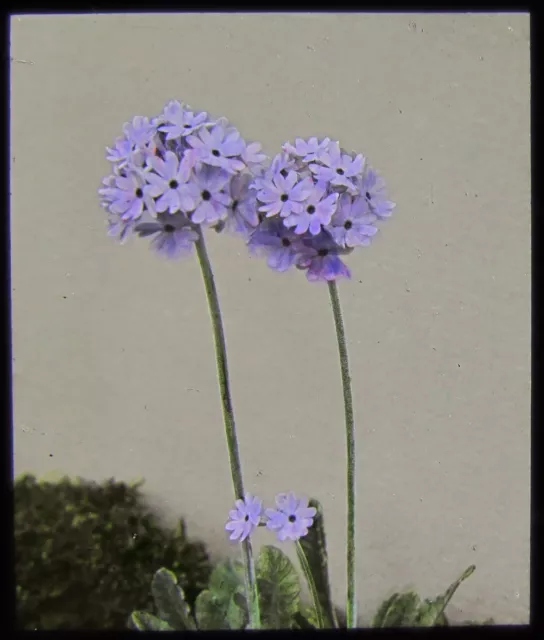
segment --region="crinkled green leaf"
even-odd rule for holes
[[[243,629],[247,623],[243,564],[239,561],[228,559],[218,564],[213,571],[210,580],[209,589],[200,593],[195,602],[195,612],[198,628],[202,630],[221,629]]]
[[[282,629],[291,628],[295,614],[299,611],[299,604],[300,585],[296,571],[290,559],[279,549],[273,546],[263,546],[256,562],[256,573],[260,599],[260,605],[261,621],[263,628],[276,629]]]
[[[184,591],[178,586],[176,575],[172,572],[165,568],[161,568],[155,574],[152,581],[151,590],[152,595],[160,617],[167,622],[174,630],[193,630],[196,628],[190,612],[189,606],[185,600]]]
[[[444,613],[445,609],[462,582],[468,578],[475,570],[475,565],[470,565],[457,580],[452,583],[444,593],[433,600],[426,599],[421,605],[414,626],[444,626]]]
[[[417,594],[413,592],[407,592],[403,593],[396,593],[382,603],[375,615],[372,624],[373,627],[393,627],[410,626],[410,622],[413,622],[417,616],[420,600]]]
[[[315,508],[317,512],[312,527],[309,528],[308,534],[300,539],[300,546],[307,560],[316,589],[321,607],[324,626],[329,628],[338,627],[338,624],[331,596],[328,567],[328,560],[324,522],[323,515],[323,510],[320,503],[314,499],[309,500],[309,506]]]
[[[174,630],[167,622],[152,614],[144,611],[136,611],[131,614],[128,623],[129,628],[140,631],[172,631]]]

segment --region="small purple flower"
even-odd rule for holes
[[[322,225],[330,224],[331,218],[335,211],[338,199],[338,193],[333,193],[327,196],[327,184],[318,182],[314,187],[304,203],[302,210],[298,212],[294,211],[283,220],[286,227],[294,227],[295,234],[302,234],[309,230],[312,235],[316,235],[321,231]]]
[[[229,230],[246,236],[258,226],[259,220],[255,195],[249,187],[252,179],[251,175],[246,173],[234,176],[230,183],[230,188],[231,202],[226,225]]]
[[[154,170],[146,173],[146,179],[149,184],[145,188],[145,193],[154,198],[158,198],[155,205],[157,212],[169,211],[170,214],[181,210],[186,211],[193,209],[195,205],[193,185],[187,184],[190,175],[188,170],[172,151],[166,151],[164,160],[157,156],[150,156],[147,161],[150,168]]]
[[[328,150],[321,155],[320,160],[324,166],[317,164],[311,164],[310,168],[318,180],[329,181],[334,185],[345,187],[352,191],[355,190],[354,179],[362,173],[364,162],[364,156],[360,154],[353,158],[348,154],[342,152],[337,142],[330,145]]]
[[[385,188],[385,182],[372,168],[368,167],[364,175],[360,185],[360,191],[365,197],[369,205],[371,211],[380,218],[390,217],[395,206],[395,203],[387,199]]]
[[[286,228],[279,218],[266,219],[266,220],[260,224],[256,231],[252,234],[248,244],[248,248],[253,255],[257,255],[264,254],[267,258],[267,263],[269,267],[276,271],[283,272],[295,265],[305,249],[301,239]]]
[[[133,230],[141,237],[146,237],[153,236],[150,246],[154,250],[159,254],[167,258],[174,259],[182,257],[190,254],[194,247],[194,243],[198,238],[197,232],[189,226],[189,222],[186,216],[182,213],[172,214],[160,213],[155,221],[138,223]]]
[[[172,100],[165,106],[162,117],[160,117],[161,124],[159,131],[166,133],[166,140],[169,140],[189,135],[193,133],[206,122],[208,115],[206,112],[194,113],[186,108],[178,100]]]
[[[299,260],[297,266],[304,269],[307,269],[306,276],[309,281],[332,281],[342,277],[350,278],[351,274],[348,268],[340,259],[339,254],[342,250],[327,233],[323,232],[318,236],[304,241],[306,246],[304,255]]]
[[[119,214],[110,213],[107,222],[107,232],[108,236],[117,238],[121,244],[124,244],[133,232],[134,230],[134,220],[123,220]]]
[[[245,166],[240,157],[245,148],[245,144],[239,133],[235,128],[226,126],[223,122],[219,122],[212,129],[202,128],[194,135],[188,136],[187,141],[194,148],[199,151],[199,159],[203,162],[207,164],[225,169],[231,173],[235,173],[243,170]]]
[[[369,246],[371,239],[377,232],[377,228],[373,224],[378,217],[371,212],[367,201],[364,196],[359,196],[353,197],[346,193],[341,196],[339,201],[337,210],[331,220],[331,224],[327,229],[334,240],[340,247]]]
[[[313,519],[317,513],[315,507],[308,507],[308,500],[304,498],[297,499],[293,492],[286,494],[279,494],[276,498],[277,509],[266,509],[265,513],[268,519],[266,524],[267,528],[275,531],[279,540],[284,542],[287,538],[295,541],[307,534],[309,529],[313,523]]]
[[[265,154],[261,153],[262,144],[255,142],[246,145],[241,155],[242,160],[248,167],[252,172],[256,169],[260,169],[260,168],[267,157]]]
[[[114,147],[106,147],[107,153],[107,160],[114,163],[122,164],[127,162],[131,157],[134,147],[133,143],[124,137],[118,137],[115,141]]]
[[[121,175],[113,177],[108,186],[100,189],[98,193],[106,199],[108,206],[108,210],[115,214],[120,214],[123,220],[134,220],[140,217],[145,210],[154,213],[155,209],[153,199],[145,192],[145,182],[141,176],[131,171],[126,177]]]
[[[129,142],[138,147],[142,148],[151,143],[156,132],[156,126],[147,117],[139,116],[135,116],[131,122],[125,124],[123,128],[125,135]]]
[[[323,153],[328,150],[331,142],[329,138],[326,138],[319,142],[316,137],[312,137],[307,140],[297,138],[294,145],[288,142],[282,145],[282,149],[286,152],[300,158],[305,162],[314,162],[320,160]]]
[[[262,508],[262,501],[248,493],[246,493],[244,500],[240,499],[236,500],[234,509],[229,512],[229,521],[225,524],[225,529],[232,532],[228,539],[242,541],[250,535],[259,524],[261,518]]]
[[[259,207],[259,211],[265,212],[268,218],[278,214],[284,218],[293,212],[298,213],[302,211],[302,203],[310,194],[313,188],[313,182],[310,178],[299,181],[296,171],[290,171],[285,178],[281,173],[275,175],[270,179],[266,179],[261,182],[262,189],[257,193],[257,197],[263,204]]]
[[[201,166],[195,170],[193,180],[191,186],[194,190],[194,199],[196,204],[191,215],[191,221],[196,224],[204,222],[211,224],[226,218],[228,214],[227,207],[231,202],[231,198],[225,190],[231,177],[226,171],[208,166]]]

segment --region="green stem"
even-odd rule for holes
[[[356,628],[357,624],[355,570],[355,444],[353,406],[346,340],[338,291],[335,281],[329,281],[328,285],[333,312],[339,351],[344,402],[347,451],[347,593],[346,616],[347,628]]]
[[[298,558],[306,578],[310,590],[316,614],[319,629],[325,628],[325,625],[321,606],[318,593],[308,561],[300,542],[297,539],[296,543],[296,547]]]
[[[202,231],[198,230],[199,236],[195,244],[204,282],[214,335],[217,368],[225,429],[233,486],[236,499],[244,499],[244,491],[240,458],[232,403],[230,391],[225,338],[216,286]],[[242,555],[245,573],[246,591],[251,629],[259,629],[261,625],[258,592],[251,545],[249,538],[242,542]]]

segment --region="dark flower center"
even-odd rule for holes
[[[169,224],[165,224],[163,228],[163,231],[167,233],[171,233],[175,231],[175,227],[173,225]]]
[[[231,207],[234,212],[237,208],[239,203],[238,200],[233,200]]]
[[[218,157],[220,156],[220,151],[216,149],[213,149],[212,152],[211,152],[213,156]]]
[[[179,184],[176,180],[171,180],[169,183],[169,187],[172,189],[176,189],[178,188]]]
[[[315,213],[316,209],[314,205],[309,205],[306,210],[307,210],[307,213],[310,214],[310,215]]]
[[[209,191],[207,190],[205,190],[201,192],[201,196],[204,201],[208,201],[211,199],[211,195]]]
[[[281,201],[284,202],[288,201],[289,198],[287,194],[282,194],[280,198]]]
[[[281,242],[283,247],[288,247],[291,245],[291,241],[287,238],[282,238]]]
[[[371,195],[367,190],[365,194],[365,195],[368,200],[371,200]]]
[[[185,123],[184,128],[189,129],[187,128],[191,128],[191,125],[190,124],[186,124]]]
[[[135,192],[135,196],[138,198],[142,198],[143,196],[143,190],[141,188],[137,188]]]
[[[249,521],[249,517],[247,514],[244,519],[246,522]]]
[[[344,175],[344,170],[340,168],[338,168],[337,170],[336,168],[336,173],[339,175]]]
[[[329,254],[329,250],[324,248],[318,251],[318,256],[323,257],[327,256]]]
[[[290,515],[288,518],[289,522],[293,523],[294,522],[296,521],[296,516],[294,515]]]
[[[352,227],[352,222],[349,220],[347,220],[344,224],[344,228],[347,230],[351,229]]]
[[[285,168],[281,170],[280,173],[283,177],[287,177],[288,173],[288,172]]]

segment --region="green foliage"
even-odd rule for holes
[[[309,619],[312,624],[319,628],[329,628],[338,627],[338,624],[331,596],[328,567],[328,560],[322,504],[312,498],[309,502],[309,506],[315,508],[317,512],[313,524],[309,529],[307,535],[300,539],[300,544],[296,547],[299,552],[299,558],[303,567],[307,563],[311,575],[306,576],[308,582],[313,581],[319,604],[314,603]],[[300,553],[304,554],[306,562],[301,558]],[[319,606],[319,612],[315,606]]]
[[[272,546],[263,546],[256,562],[256,573],[260,599],[261,619],[262,627],[269,629],[283,629],[290,628],[293,624],[293,619],[300,606],[299,596],[300,592],[300,586],[296,570],[288,557],[279,548]]]
[[[414,591],[407,591],[403,593],[396,593],[382,603],[374,617],[372,627],[412,627],[435,626],[449,626],[445,611],[446,607],[462,582],[468,578],[475,570],[475,566],[471,565],[443,594],[434,599],[426,599],[422,601]]]
[[[207,584],[212,569],[203,543],[188,541],[183,520],[174,531],[166,530],[146,504],[139,489],[142,483],[130,485],[112,480],[99,484],[79,479],[75,481],[66,477],[56,482],[38,482],[34,476],[26,475],[15,480],[15,556],[17,627],[26,629],[123,629],[132,610],[150,610],[152,603],[149,586],[156,571],[164,565],[171,567],[191,606],[200,592]],[[141,611],[135,621],[141,625],[152,624],[151,618]]]
[[[128,625],[130,629],[141,631],[171,631],[175,630],[166,622],[160,618],[154,615],[144,611],[136,611],[131,614]]]
[[[211,575],[208,589],[200,593],[196,600],[195,607],[195,615],[199,630],[224,629],[241,629],[246,627],[247,620],[244,579],[244,570],[241,561],[227,559],[216,566]]]
[[[174,573],[164,568],[160,568],[156,573],[153,579],[151,589],[152,595],[160,617],[169,624],[171,628],[185,630],[195,630],[196,628],[194,621],[191,616],[189,605],[187,604],[183,590],[178,586],[177,579]]]

